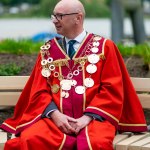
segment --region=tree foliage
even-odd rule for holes
[[[47,16],[51,14],[52,14],[53,10],[53,8],[54,8],[56,4],[59,0],[41,0],[40,5],[40,11],[43,16]]]
[[[12,6],[17,5],[23,2],[26,2],[32,4],[36,4],[40,2],[42,0],[1,0],[0,3],[2,3],[4,5],[8,6]]]
[[[52,14],[54,7],[59,0],[1,0],[1,3],[6,6],[15,6],[21,4],[22,2],[26,2],[30,4],[35,4],[37,5],[32,5],[31,9],[25,12],[18,14],[17,15],[21,17],[31,17],[29,16],[35,17],[33,16],[37,17],[41,16],[42,17],[47,17],[51,14]],[[110,0],[80,0],[83,4],[85,8],[86,12],[86,17],[106,17],[110,16],[110,11],[108,5],[105,3]]]
[[[106,4],[106,0],[88,0],[90,1],[86,0],[80,0],[83,4],[85,7],[86,13],[86,17],[108,17],[110,13],[109,9]]]

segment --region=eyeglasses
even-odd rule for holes
[[[58,21],[62,20],[62,17],[68,15],[72,15],[77,14],[79,13],[68,13],[64,14],[55,14],[51,15],[51,19],[54,20],[52,19],[57,19]]]

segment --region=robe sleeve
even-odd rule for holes
[[[98,115],[108,120],[115,125],[117,125],[119,121],[119,117],[120,118],[123,105],[123,88],[122,75],[118,59],[117,58],[116,51],[118,51],[117,47],[114,44],[111,40],[107,40],[105,43],[104,47],[104,51],[105,59],[103,62],[101,74],[99,77],[100,79],[99,92],[94,97],[91,101],[87,108],[86,108],[84,112],[90,112]]]
[[[53,100],[46,108],[43,113],[42,116],[42,118],[51,118],[50,114],[52,114],[50,113],[56,110],[58,110],[58,108]]]

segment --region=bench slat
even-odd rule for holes
[[[142,150],[150,150],[150,144],[146,144],[148,145],[144,145],[141,149]]]
[[[128,138],[130,136],[126,134],[127,135],[119,134],[117,135],[116,135],[113,141],[113,145],[114,149],[116,148],[116,144]]]
[[[129,136],[130,135],[128,135],[119,134],[115,136],[113,143],[114,145],[122,141],[123,140],[127,139]]]
[[[145,133],[145,134],[134,135],[116,144],[116,150],[128,150],[128,146],[133,143],[147,137],[148,135],[149,137],[149,133]]]
[[[138,94],[138,96],[142,105],[143,108],[150,108],[150,94]]]
[[[15,106],[21,93],[22,92],[0,92],[0,106]]]
[[[141,150],[141,148],[142,146],[147,144],[150,143],[150,137],[146,137],[148,138],[145,138],[141,140],[130,145],[129,146],[128,150]]]
[[[0,92],[0,105],[3,106],[7,106],[12,105],[13,107],[16,103],[21,93],[22,92]],[[138,96],[141,102],[143,108],[150,108],[150,95],[146,94],[138,94]]]
[[[9,89],[22,89],[29,78],[29,76],[1,76],[0,79],[0,90]],[[139,78],[131,77],[131,80],[137,92],[138,91],[149,91],[150,93],[150,78]]]
[[[139,78],[131,77],[131,80],[137,92],[138,91],[145,91],[145,92],[149,91],[150,93],[150,78]]]
[[[0,150],[4,150],[4,144],[1,144],[0,142]]]
[[[7,133],[5,132],[0,131],[0,144],[4,144],[7,140]]]
[[[8,90],[21,89],[23,89],[25,85],[25,84],[27,81],[29,77],[30,76],[0,76],[0,90],[6,90],[4,89]]]

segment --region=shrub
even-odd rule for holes
[[[19,66],[14,63],[10,64],[6,64],[0,65],[0,76],[9,76],[7,75],[11,76],[19,74],[22,68],[23,68],[23,64],[20,66]]]
[[[1,40],[0,47],[0,53],[5,53],[20,54],[26,54],[37,53],[39,50],[41,45],[43,45],[43,43],[41,42],[35,43],[37,42],[33,42],[30,40],[26,40],[24,39],[16,41],[17,40],[10,39],[6,39],[2,41]]]
[[[150,64],[150,45],[147,43],[142,43],[144,44],[140,44],[133,46],[125,46],[122,44],[118,44],[118,47],[123,57],[124,56],[130,56],[135,55],[133,56],[138,56],[142,57],[145,63],[146,64]]]

